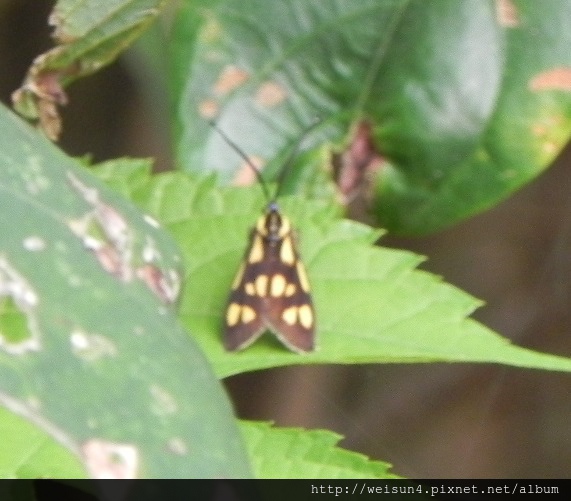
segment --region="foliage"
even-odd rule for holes
[[[178,171],[152,176],[149,161],[120,159],[87,170],[5,109],[0,107],[0,188],[2,192],[0,270],[0,402],[8,411],[0,413],[0,426],[10,440],[0,453],[2,476],[76,476],[80,470],[70,454],[78,455],[89,475],[180,477],[393,477],[389,465],[335,447],[339,437],[327,431],[282,429],[262,423],[237,423],[217,378],[263,368],[304,364],[478,362],[571,372],[571,360],[518,347],[468,317],[480,302],[416,266],[424,259],[409,252],[375,246],[381,231],[343,218],[330,175],[334,156],[350,150],[358,124],[371,123],[372,154],[382,168],[374,172],[370,204],[377,221],[398,233],[423,233],[442,228],[498,202],[545,169],[570,136],[569,96],[560,91],[569,83],[569,30],[557,20],[569,18],[570,6],[562,0],[507,3],[513,10],[495,10],[493,1],[328,1],[187,0],[175,12],[172,32],[146,40],[149,65],[165,63],[158,55],[167,46]],[[258,186],[242,188],[223,186],[242,175],[239,158],[207,124],[211,117],[248,153],[265,163],[264,176],[275,174],[293,139],[316,114],[322,118],[293,168],[288,195],[280,199],[281,208],[294,222],[312,285],[318,324],[318,350],[303,356],[287,352],[267,335],[242,353],[224,353],[219,338],[228,290],[243,253],[248,231],[265,204]],[[34,61],[23,88],[15,96],[17,109],[38,121],[50,137],[58,134],[57,104],[66,101],[64,86],[112,61],[165,6],[158,0],[59,1],[52,17],[59,46]]]

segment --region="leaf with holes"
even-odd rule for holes
[[[249,475],[248,461],[227,398],[203,356],[176,319],[175,312],[183,278],[182,260],[177,248],[155,219],[142,213],[108,188],[5,108],[0,105],[0,235],[0,405],[34,423],[82,460],[89,475],[97,477],[243,477]],[[20,461],[21,450],[2,450],[2,461]],[[44,472],[67,476],[47,461]],[[44,439],[38,436],[37,447],[42,448]],[[8,422],[0,414],[0,428]],[[26,434],[25,425],[17,433]]]

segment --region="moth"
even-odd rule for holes
[[[248,158],[215,124],[211,124],[231,147],[239,154],[254,171],[268,203],[264,214],[260,216],[250,234],[249,243],[232,285],[224,319],[224,346],[229,351],[241,350],[252,344],[267,330],[272,332],[282,344],[294,352],[303,353],[313,351],[315,344],[315,314],[308,275],[299,254],[295,232],[289,218],[282,214],[276,201],[288,168],[305,134],[316,124],[312,123],[299,137],[288,159],[282,168],[274,195],[270,197],[268,187],[259,170]]]

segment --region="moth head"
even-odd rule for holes
[[[291,230],[291,225],[289,219],[281,214],[277,205],[275,202],[270,202],[264,215],[259,218],[256,228],[260,234],[271,242],[275,242],[283,239]]]

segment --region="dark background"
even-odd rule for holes
[[[567,478],[571,476],[571,379],[570,375],[490,365],[431,364],[427,365],[397,365],[293,367],[236,376],[226,381],[240,418],[273,420],[279,425],[331,429],[345,436],[342,446],[393,463],[395,473],[416,478],[449,477],[470,478],[479,477]],[[383,245],[409,249],[429,257],[423,268],[442,276],[449,282],[486,301],[487,305],[476,312],[475,318],[521,346],[571,357],[570,279],[571,275],[571,152],[568,148],[542,176],[494,209],[439,234],[418,239],[383,238]],[[74,83],[69,89],[70,104],[64,111],[64,132],[59,145],[71,155],[90,155],[95,162],[121,156],[155,157],[158,170],[169,168],[171,162],[166,102],[149,100],[148,83],[133,53],[90,78]],[[8,105],[11,92],[19,86],[33,57],[52,46],[46,20],[53,3],[35,0],[0,0],[0,100]]]

